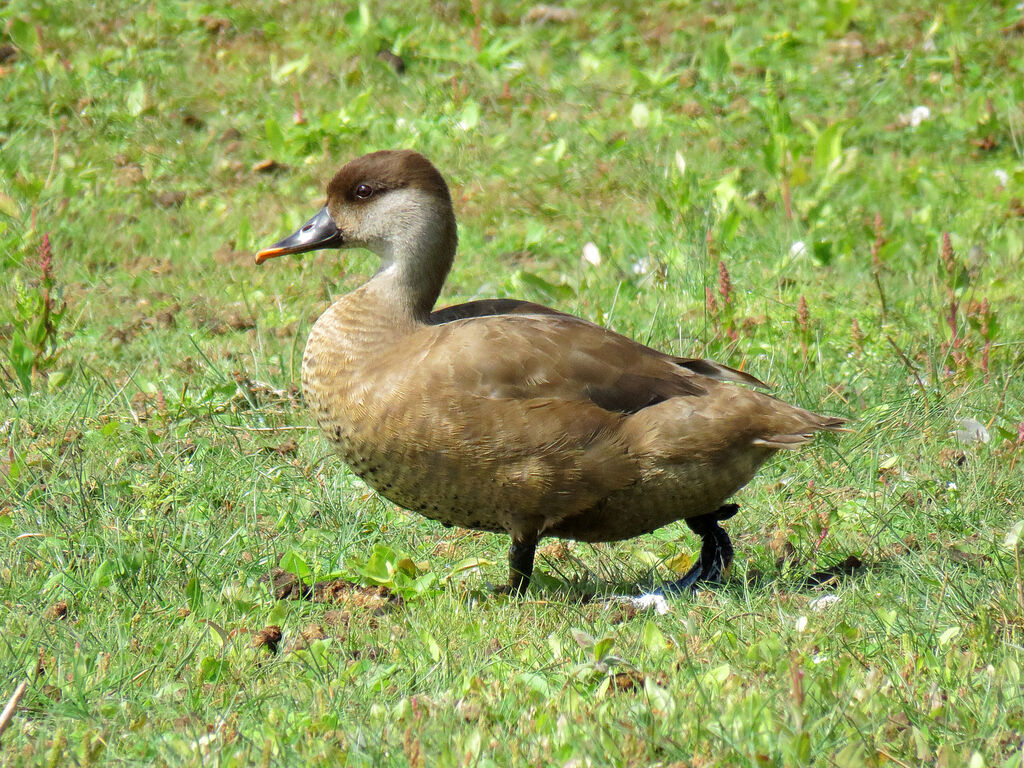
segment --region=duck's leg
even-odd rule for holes
[[[681,579],[666,585],[663,589],[667,592],[681,592],[688,589],[695,589],[700,582],[720,582],[725,569],[732,562],[734,551],[727,532],[717,523],[735,516],[739,508],[737,504],[725,504],[712,513],[685,519],[685,522],[692,531],[700,536],[702,540],[701,552],[696,563]]]
[[[531,580],[538,537],[534,536],[524,539],[520,539],[513,537],[508,556],[509,568],[509,581],[507,585],[496,587],[494,591],[500,593],[509,594],[516,597],[522,597],[525,593]]]

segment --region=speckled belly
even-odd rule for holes
[[[512,507],[512,500],[502,493],[497,477],[485,468],[464,466],[462,462],[450,460],[442,450],[429,451],[417,447],[420,441],[403,439],[401,431],[389,428],[387,424],[371,424],[359,423],[345,417],[343,410],[324,403],[315,395],[306,394],[309,405],[325,435],[354,474],[382,496],[399,506],[444,524],[495,532],[511,532],[520,517]]]
[[[381,450],[379,444],[354,439],[336,424],[325,425],[325,433],[351,471],[382,496],[399,506],[444,524],[495,532],[508,532],[508,525],[501,522],[514,516],[493,493],[486,494],[480,480],[470,485],[461,481],[459,476],[464,474],[439,465],[437,461],[427,462],[408,452],[397,450]]]

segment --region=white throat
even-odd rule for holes
[[[392,295],[392,300],[406,305],[417,315],[427,314],[435,301],[450,267],[457,243],[454,216],[449,205],[421,189],[409,187],[386,193],[367,210],[361,222],[363,244],[381,258],[380,267],[371,279],[371,284],[378,285]]]

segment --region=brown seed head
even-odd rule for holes
[[[40,249],[40,265],[42,277],[45,280],[51,277],[52,259],[52,252],[50,240],[48,233],[44,233]]]
[[[710,286],[705,286],[706,311],[709,316],[715,317],[718,313],[718,306],[713,292]]]
[[[718,263],[718,282],[719,292],[723,299],[723,303],[727,304],[731,303],[732,291],[731,280],[730,275],[724,262],[720,260]]]
[[[953,249],[950,236],[948,232],[944,232],[942,236],[942,244],[941,257],[943,265],[948,275],[953,276],[956,271],[956,266]]]
[[[807,333],[809,329],[809,321],[810,323],[809,311],[805,296],[801,294],[798,304],[798,315],[797,315],[799,327],[803,333]]]

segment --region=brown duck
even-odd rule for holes
[[[447,183],[428,160],[413,151],[378,151],[344,165],[327,186],[327,204],[299,230],[256,255],[257,264],[279,255],[331,248],[366,248],[380,256],[381,266],[368,281],[330,306],[314,324],[303,355],[302,380],[305,396],[321,428],[352,470],[386,499],[441,523],[511,535],[509,593],[522,594],[529,585],[537,542],[547,536],[595,542],[629,539],[681,519],[703,539],[698,563],[675,586],[683,588],[718,579],[733,557],[729,538],[718,522],[732,516],[738,507],[724,502],[751,479],[758,467],[776,451],[805,444],[819,430],[838,431],[845,420],[816,414],[739,385],[765,386],[754,377],[714,362],[667,355],[582,319],[529,302],[506,299],[476,301],[432,311],[457,251],[457,227]]]

